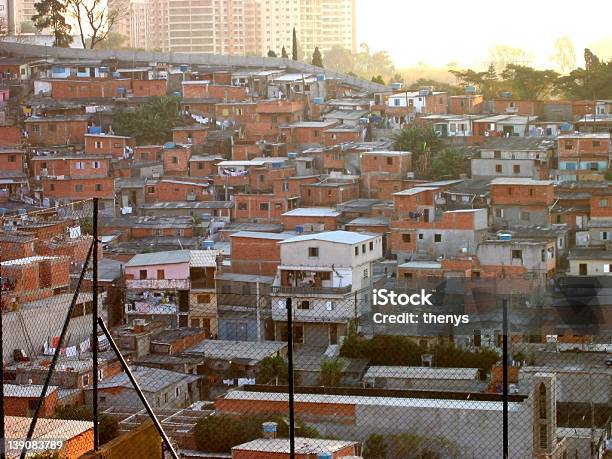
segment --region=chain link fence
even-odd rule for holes
[[[3,404],[5,457],[95,457],[282,458],[348,458],[381,459],[404,458],[604,458],[612,419],[612,333],[608,282],[603,278],[517,279],[501,276],[496,279],[375,276],[368,288],[325,287],[325,272],[288,279],[228,272],[215,250],[155,252],[111,259],[103,257],[91,234],[96,230],[93,200],[3,217],[1,273],[2,283]]]

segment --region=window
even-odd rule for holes
[[[302,300],[299,304],[298,309],[307,310],[311,309],[310,308],[310,301],[308,300]]]
[[[522,259],[522,250],[512,250],[512,259]]]
[[[593,171],[598,171],[599,167],[597,162],[591,162],[590,165],[590,170]]]
[[[92,167],[95,169],[97,169],[101,168],[101,163],[98,161],[93,161],[92,163]]]
[[[442,242],[442,235],[440,234],[434,234],[434,242],[438,243],[441,242]]]
[[[358,256],[359,254],[359,248],[357,245],[354,249],[355,256]]]
[[[391,157],[387,157],[386,159],[387,165],[393,165],[393,158]]]
[[[173,164],[178,164],[178,158],[179,157],[173,156],[171,160]]]
[[[49,186],[50,191],[55,191],[55,184],[51,183]]]
[[[94,148],[99,149],[103,148],[102,147],[102,142],[100,141],[95,141],[94,144]]]
[[[584,276],[585,276],[588,274],[588,270],[587,265],[588,264],[582,263],[580,264],[579,265],[579,275]]]
[[[366,245],[364,244],[362,244],[361,249],[362,254],[365,254],[366,252]]]
[[[521,212],[521,216],[520,217],[522,221],[528,221],[530,220],[530,216],[529,212]]]
[[[599,207],[602,208],[608,207],[609,205],[608,199],[603,198],[605,199],[599,199]]]
[[[176,387],[175,390],[175,395],[177,398],[180,397],[180,387]]]
[[[103,187],[102,184],[96,184],[95,187],[95,191],[102,191]]]
[[[8,162],[16,162],[16,155],[9,155],[8,158]]]
[[[82,386],[84,386],[84,387],[89,385],[89,375],[87,374],[82,376]]]
[[[520,173],[520,165],[513,165],[513,173],[518,174]]]
[[[317,247],[309,247],[308,250],[308,256],[314,258],[318,257],[319,255],[319,248]]]
[[[242,287],[242,294],[245,295],[250,295],[251,293],[251,289],[249,284],[243,284]]]
[[[369,249],[371,252],[374,248],[374,244],[373,241],[370,241],[369,244]]]
[[[608,235],[609,236],[607,231],[602,231],[601,234],[601,240],[604,241],[609,240],[609,239]]]
[[[608,264],[604,264],[603,267],[603,272],[606,273],[610,273],[610,266],[612,265]]]
[[[498,173],[502,173],[502,165],[500,164],[496,164],[495,167],[495,172]]]
[[[245,202],[241,202],[239,203],[238,204],[238,210],[247,210],[248,208],[248,204]]]
[[[598,140],[593,140],[592,143],[592,147],[600,147],[600,141]]]
[[[530,197],[534,196],[534,190],[535,189],[531,188],[529,190],[529,196],[532,196]]]
[[[314,130],[313,132],[313,136],[316,138],[319,137],[319,132],[318,130]]]
[[[40,131],[40,126],[36,124],[33,124],[31,128],[32,133],[39,133]]]
[[[365,270],[364,268],[363,274],[363,278],[366,279],[369,277],[369,273],[367,267]]]
[[[496,208],[495,211],[495,217],[498,218],[503,218],[503,209],[499,208]]]
[[[546,252],[543,248],[541,251],[541,261],[544,262],[546,261]]]
[[[261,211],[265,211],[269,210],[269,204],[267,203],[260,203],[260,207],[259,205]]]
[[[163,269],[158,269],[157,272],[157,279],[160,280],[164,280],[165,278],[165,270]]]
[[[155,187],[153,186],[148,186],[147,189],[147,193],[150,194],[154,194],[155,192]]]
[[[202,170],[204,165],[202,162],[198,162],[196,167],[197,167],[198,170]]]
[[[81,170],[85,168],[85,163],[80,161],[79,161],[75,163],[75,167],[77,170]]]
[[[78,184],[76,185],[75,186],[75,192],[82,192],[83,190],[83,186],[82,184]]]
[[[424,236],[423,233],[419,233],[418,238],[420,239],[418,240],[423,240]]]
[[[570,140],[565,142],[564,146],[566,150],[572,150],[573,148],[573,141]]]
[[[282,203],[278,202],[277,201],[274,205],[274,208],[277,209],[282,209]]]
[[[402,234],[402,242],[406,243],[410,243],[411,241],[411,235],[406,233],[404,234]]]

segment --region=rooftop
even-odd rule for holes
[[[308,234],[294,237],[280,242],[280,244],[300,242],[313,240],[351,245],[360,243],[377,238],[380,235],[353,232],[340,230],[335,231],[329,231],[320,233]]]
[[[478,378],[479,371],[478,368],[447,368],[425,367],[384,366],[370,366],[365,374],[364,379],[369,378],[404,378],[409,379],[464,380],[474,380]]]
[[[230,237],[241,237],[259,239],[279,240],[280,241],[294,237],[294,234],[282,233],[259,232],[253,231],[239,231],[230,235]]]
[[[400,191],[400,192],[393,193],[394,196],[410,196],[418,194],[429,191],[438,191],[439,189],[438,187],[424,186],[417,186],[412,188]]]
[[[552,180],[536,180],[529,178],[515,178],[503,177],[499,177],[494,179],[490,182],[492,186],[495,185],[520,185],[541,186],[545,186],[554,184]]]
[[[607,260],[612,261],[612,251],[607,250],[600,248],[574,248],[569,251],[568,259],[581,260]]]
[[[235,359],[243,359],[256,361],[260,361],[266,357],[277,353],[287,347],[287,343],[274,341],[255,342],[243,341],[217,340],[204,340],[184,351],[189,354],[198,353],[204,354],[204,357],[212,359],[230,360]]]
[[[191,258],[190,251],[188,250],[177,250],[175,251],[169,251],[150,253],[136,254],[130,261],[126,263],[125,267],[134,267],[152,265],[172,264],[183,263],[189,263]]]
[[[155,393],[181,381],[192,382],[198,379],[198,376],[184,374],[163,369],[138,366],[132,366],[131,370],[142,391]],[[111,378],[99,382],[99,386],[100,390],[122,387],[129,389],[134,389],[126,373],[122,372]]]
[[[332,208],[318,207],[313,207],[309,208],[299,208],[283,213],[282,216],[287,216],[320,217],[339,217],[342,213]]]
[[[325,453],[335,453],[345,448],[358,444],[353,441],[305,438],[295,437],[295,454],[306,455]],[[232,450],[240,450],[267,453],[273,453],[290,454],[290,449],[289,439],[285,438],[260,438],[232,447]]]

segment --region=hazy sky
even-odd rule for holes
[[[414,66],[420,61],[433,66],[443,66],[454,60],[463,66],[480,66],[486,61],[488,50],[497,43],[522,48],[534,55],[533,65],[539,67],[552,67],[548,57],[554,53],[554,41],[566,34],[574,44],[578,65],[583,66],[583,50],[585,46],[594,45],[595,50],[612,58],[612,30],[609,25],[612,14],[612,0],[515,0],[503,2],[498,0],[436,1],[408,0],[356,0],[357,14],[357,43],[367,42],[372,50],[387,50],[398,67]]]

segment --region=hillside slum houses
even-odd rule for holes
[[[3,314],[11,345],[4,347],[4,374],[16,385],[41,385],[44,369],[93,236],[85,218],[67,210],[93,197],[99,198],[100,304],[113,333],[153,408],[196,410],[204,403],[219,414],[284,410],[283,394],[248,389],[260,380],[261,361],[286,357],[288,336],[287,299],[292,298],[295,370],[303,387],[325,384],[322,362],[338,358],[338,384],[355,389],[340,401],[330,393],[298,396],[298,415],[339,440],[326,440],[335,457],[359,452],[358,444],[378,429],[373,413],[385,409],[394,425],[418,425],[460,447],[467,457],[500,457],[451,425],[471,420],[486,430],[501,418],[501,402],[475,398],[452,404],[462,393],[493,394],[499,391],[499,368],[439,368],[424,354],[425,373],[415,366],[385,366],[340,354],[343,345],[353,332],[366,339],[385,334],[405,335],[423,348],[451,342],[465,350],[500,349],[501,313],[495,302],[500,294],[512,298],[512,342],[528,359],[511,369],[519,397],[511,409],[510,434],[521,439],[520,457],[583,457],[581,451],[605,437],[603,429],[585,439],[556,418],[536,419],[536,404],[556,402],[539,396],[541,388],[557,387],[558,401],[610,408],[610,390],[587,393],[575,390],[595,375],[609,389],[612,369],[604,363],[612,351],[609,339],[612,316],[607,291],[612,285],[612,197],[610,132],[592,119],[612,120],[604,101],[489,100],[471,91],[455,96],[431,87],[401,87],[371,92],[322,73],[303,74],[287,68],[252,68],[175,65],[159,62],[17,57],[0,57],[1,87],[8,97],[0,103],[0,241]],[[473,322],[434,334],[420,327],[377,324],[372,299],[373,287],[402,290],[435,289],[438,305],[460,303]],[[72,320],[82,332],[71,334],[44,409],[91,400],[92,342],[85,324],[91,322],[91,293],[80,294]],[[434,130],[442,143],[461,149],[469,166],[465,173],[433,178],[423,176],[419,154],[398,148],[393,136],[411,125]],[[138,399],[112,353],[104,351],[100,366],[101,405],[110,412],[137,410]],[[171,100],[173,112],[166,138],[128,130],[118,114]],[[579,289],[592,289],[588,304],[597,304],[597,328],[563,318]],[[232,458],[286,451],[284,440],[270,435],[270,425],[259,441],[235,446]],[[585,357],[559,367],[548,363],[577,346]],[[399,398],[392,391],[425,390],[421,398]],[[16,403],[11,415],[28,416],[28,404]],[[39,324],[43,315],[49,323],[44,332]]]

